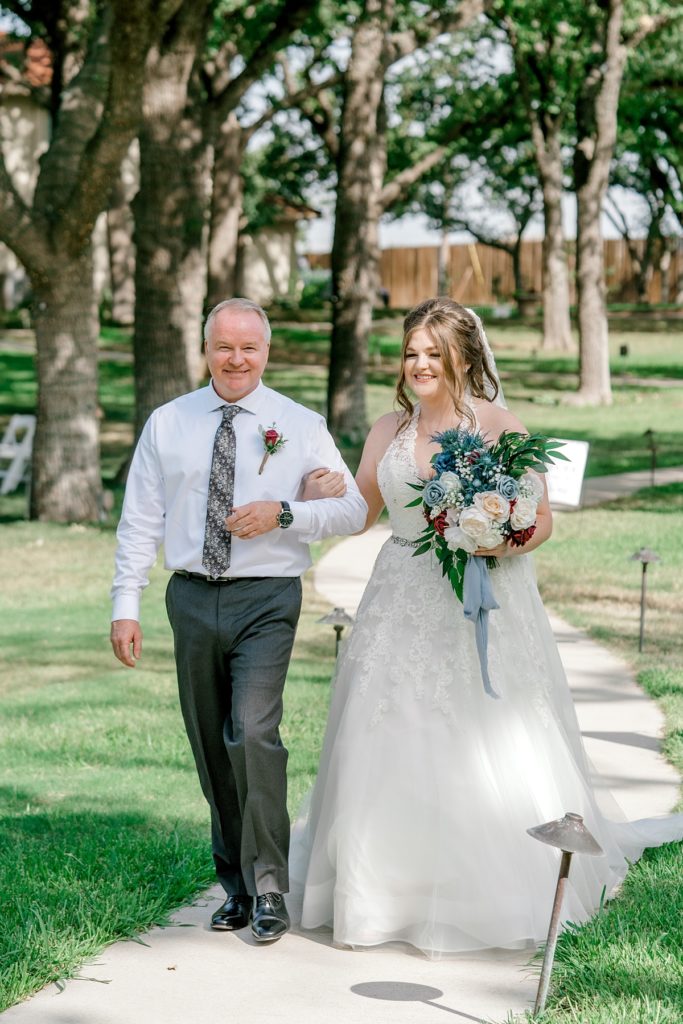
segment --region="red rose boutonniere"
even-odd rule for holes
[[[275,424],[272,424],[270,428],[266,429],[259,425],[258,430],[262,437],[265,450],[258,472],[261,476],[269,457],[279,451],[285,444],[287,439],[275,428]]]

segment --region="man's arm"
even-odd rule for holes
[[[113,602],[111,640],[114,654],[124,664],[132,668],[142,652],[142,634],[139,623],[140,594],[149,581],[149,572],[155,561],[164,533],[164,492],[163,479],[154,448],[152,420],[148,420],[136,449],[129,472],[121,518],[117,532],[118,543],[115,559],[115,573],[111,594]]]
[[[343,496],[291,502],[291,509],[294,515],[294,521],[291,528],[304,542],[309,543],[329,536],[353,534],[363,530],[368,512],[366,503],[350,471],[344,462],[324,422],[320,418],[313,441],[312,456],[315,465],[342,474],[346,489]]]

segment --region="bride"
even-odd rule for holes
[[[420,508],[406,508],[416,495],[410,484],[431,476],[430,457],[439,450],[432,435],[461,425],[480,430],[493,442],[504,429],[524,431],[522,424],[497,400],[499,384],[489,346],[477,316],[448,298],[422,302],[406,316],[397,401],[401,411],[382,416],[369,433],[356,479],[369,507],[368,529],[386,505],[393,533],[381,550],[361,602],[352,634],[340,653],[318,776],[306,815],[295,825],[290,862],[294,892],[302,899],[302,928],[332,927],[336,943],[362,948],[393,941],[406,942],[431,956],[486,948],[534,946],[546,936],[560,852],[528,837],[526,828],[573,812],[580,813],[604,851],[604,857],[575,857],[563,905],[564,920],[584,921],[614,889],[644,848],[683,836],[683,815],[628,824],[607,819],[599,809],[563,669],[536,585],[529,552],[551,536],[552,518],[546,494],[539,505],[537,531],[525,545],[475,553],[498,556],[499,566],[490,573],[499,608],[489,616],[489,672],[501,699],[493,700],[483,689],[474,633],[450,587],[428,555],[412,556],[425,523]]]

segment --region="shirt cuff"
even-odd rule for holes
[[[289,529],[295,533],[304,532],[309,532],[311,528],[313,520],[313,510],[310,502],[304,501],[290,502],[290,508],[293,515],[293,522]]]
[[[140,594],[135,594],[126,593],[117,595],[113,598],[112,621],[120,619],[127,619],[134,620],[139,622],[140,604]]]

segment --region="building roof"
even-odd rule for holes
[[[5,32],[0,32],[0,87],[4,90],[8,90],[27,93],[33,90],[49,86],[52,79],[52,59],[50,51],[45,42],[38,38],[24,38]]]

